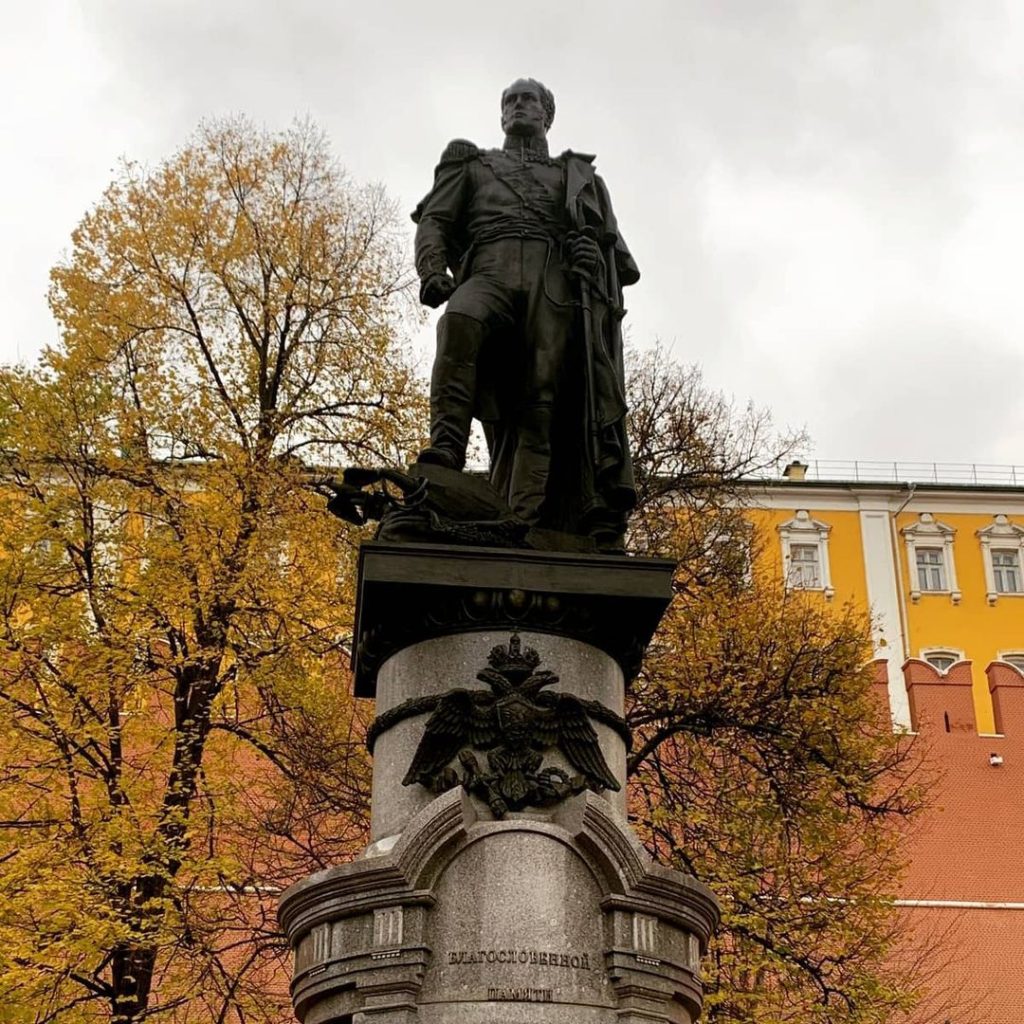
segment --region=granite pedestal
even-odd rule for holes
[[[711,893],[695,879],[653,863],[628,828],[625,813],[626,732],[621,722],[625,686],[670,596],[671,564],[633,558],[448,547],[366,544],[361,558],[356,667],[357,692],[377,698],[371,842],[358,860],[321,872],[292,887],[281,898],[280,919],[295,951],[293,1002],[302,1024],[547,1024],[690,1024],[700,1013],[699,960],[718,917]],[[490,709],[496,726],[511,720],[510,708],[548,720],[540,698],[501,703],[502,680],[480,668],[505,664],[511,657],[532,658],[533,672],[556,674],[541,684],[562,716],[585,706],[599,756],[620,788],[601,785],[580,769],[582,748],[564,738],[543,750],[543,767],[525,777],[553,781],[554,789],[519,807],[491,798],[489,789],[458,782],[458,757],[429,786],[408,780],[409,766],[439,727],[437,709],[453,690],[467,691],[466,701]],[[460,756],[502,763],[492,754],[468,741]]]

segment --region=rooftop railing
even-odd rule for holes
[[[841,461],[809,460],[797,466],[791,465],[785,468],[782,475],[793,480],[800,479],[800,466],[804,466],[802,479],[817,481],[920,483],[945,484],[965,486],[1024,486],[1024,465],[997,465],[993,464],[883,461]]]

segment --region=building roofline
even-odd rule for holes
[[[917,493],[966,495],[975,493],[1000,494],[1016,497],[1024,497],[1024,485],[919,482],[915,481],[807,480],[752,478],[741,478],[735,482],[737,486],[752,489],[777,490],[833,491],[905,494],[909,492]]]

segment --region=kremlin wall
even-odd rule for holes
[[[802,464],[793,464],[782,480],[749,482],[746,490],[752,516],[792,588],[820,592],[823,600],[871,608],[877,685],[887,700],[895,728],[917,733],[926,746],[938,779],[931,806],[908,838],[909,869],[898,901],[918,938],[936,946],[941,969],[932,1003],[919,1008],[913,1019],[938,1024],[1017,1024],[1024,1006],[1024,547],[1024,474],[1007,472],[1009,482],[852,480],[813,478]]]

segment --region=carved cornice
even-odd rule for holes
[[[361,546],[354,664],[357,696],[375,696],[377,672],[385,660],[406,647],[438,636],[477,631],[529,631],[573,638],[604,651],[618,662],[628,682],[639,670],[643,651],[671,598],[672,562],[612,555],[571,554],[505,549],[487,549],[425,544],[387,544],[374,541]]]
[[[280,899],[278,915],[279,923],[294,944],[296,937],[319,924],[394,903],[428,905],[433,902],[429,887],[433,873],[426,870],[441,849],[465,838],[467,821],[476,820],[471,808],[465,805],[460,791],[450,791],[432,802],[411,820],[398,843],[388,854],[368,859],[360,859],[317,873],[285,890]],[[419,884],[420,878],[427,875],[426,884]]]
[[[644,1019],[671,1020],[675,1015],[650,1012],[653,1005],[685,1004],[694,1016],[701,1006],[698,959],[718,918],[718,907],[708,889],[692,878],[653,863],[626,825],[601,798],[589,793],[566,800],[549,822],[524,817],[495,821],[478,819],[474,800],[455,789],[439,797],[414,817],[390,852],[322,872],[285,891],[278,917],[297,955],[292,995],[300,1019],[308,1013],[353,1014],[370,1008],[383,1009],[377,998],[386,992],[395,996],[384,1009],[400,1006],[413,1013],[426,970],[442,952],[430,945],[433,892],[446,868],[469,847],[512,832],[542,835],[574,852],[589,871],[601,895],[593,909],[606,915],[604,934],[618,937],[604,948],[605,964],[620,1010],[643,1011]],[[600,914],[594,922],[601,933]]]
[[[391,852],[376,858],[359,860],[322,872],[290,887],[281,897],[278,920],[292,942],[316,925],[391,904],[432,905],[431,890],[442,870],[463,847],[500,831],[537,831],[578,851],[591,865],[603,891],[605,908],[639,911],[661,917],[697,934],[704,946],[718,921],[718,906],[711,891],[696,879],[653,862],[641,845],[604,800],[590,793],[572,798],[562,824],[518,818],[495,821],[478,821],[471,799],[458,790],[451,790],[434,800],[414,817]],[[566,819],[576,817],[575,826]]]
[[[720,912],[712,891],[693,877],[654,862],[631,832],[619,823],[606,803],[587,794],[582,831],[578,838],[591,854],[600,851],[605,862],[612,867],[621,882],[607,894],[601,906],[650,914],[691,931],[698,936],[704,949],[719,920]]]

